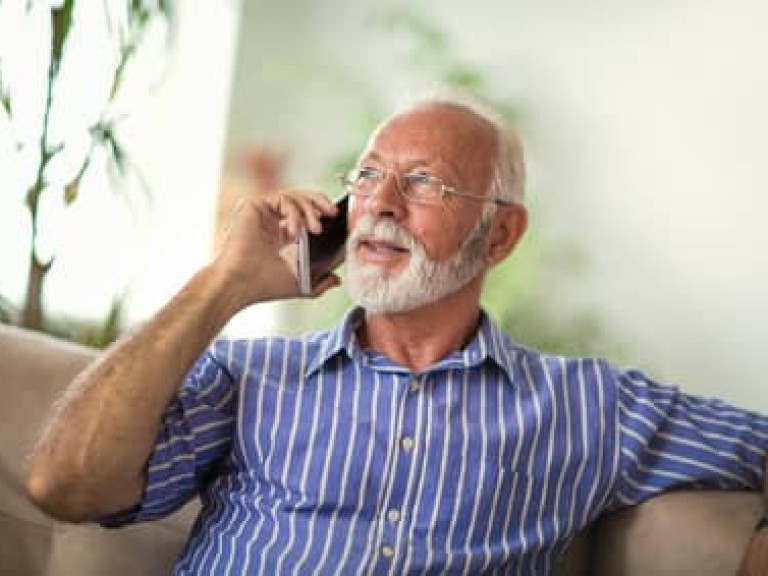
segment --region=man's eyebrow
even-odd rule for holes
[[[422,157],[416,157],[412,158],[406,158],[402,163],[412,167],[431,167],[436,168],[445,167],[455,172],[455,169],[452,164],[443,160],[434,158],[430,159]],[[371,151],[360,157],[360,161],[375,161],[383,164],[387,164],[386,160],[376,151]]]
[[[383,161],[382,157],[375,151],[371,151],[364,154],[360,157],[360,161],[373,160],[380,162],[384,162]]]

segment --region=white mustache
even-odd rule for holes
[[[393,244],[410,251],[421,247],[420,243],[409,233],[392,220],[388,219],[375,219],[370,215],[364,215],[358,222],[352,231],[349,238],[351,246],[357,246],[363,237],[370,237]]]

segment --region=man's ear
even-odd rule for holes
[[[514,249],[526,231],[528,224],[528,212],[522,204],[515,203],[507,205],[500,205],[494,216],[489,236],[489,242],[486,256],[489,267],[496,265],[507,257]]]

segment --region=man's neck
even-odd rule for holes
[[[409,368],[415,372],[420,372],[452,353],[461,349],[468,343],[477,331],[480,317],[480,310],[477,298],[470,301],[458,295],[407,312],[396,314],[382,314],[366,313],[365,319],[358,332],[358,336],[363,347],[374,350],[386,356],[391,360]]]

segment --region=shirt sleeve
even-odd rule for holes
[[[157,438],[147,466],[147,481],[141,501],[133,508],[101,520],[101,524],[106,527],[117,527],[125,524],[162,518],[178,509],[197,495],[199,486],[222,459],[229,453],[236,412],[236,391],[231,375],[217,359],[216,349],[227,345],[218,342],[199,358],[188,373],[178,394],[165,409]]]
[[[636,370],[617,374],[617,403],[620,446],[618,487],[615,503],[617,507],[636,504],[663,491],[676,488],[729,489],[761,489],[768,441],[768,417],[749,410],[740,409],[720,400],[686,394],[676,388],[655,383]]]

